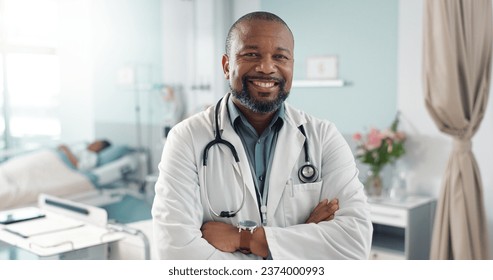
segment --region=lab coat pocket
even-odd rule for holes
[[[285,217],[285,225],[288,226],[304,223],[309,216],[312,211],[316,206],[319,202],[321,194],[322,182],[314,182],[316,183],[300,184],[287,184],[284,191],[283,198],[283,205]]]

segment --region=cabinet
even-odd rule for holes
[[[433,198],[422,196],[408,196],[399,200],[384,198],[369,198],[369,202],[371,206],[371,217],[374,229],[370,259],[429,259],[429,254],[436,202]]]

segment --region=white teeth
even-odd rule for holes
[[[260,87],[269,88],[273,87],[276,84],[273,82],[267,82],[253,81],[253,84]]]

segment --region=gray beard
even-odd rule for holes
[[[284,82],[280,82],[280,90],[275,100],[271,101],[264,102],[254,99],[248,90],[245,77],[242,83],[242,91],[237,91],[232,88],[230,83],[230,89],[233,96],[238,100],[239,100],[242,105],[248,109],[256,113],[269,113],[274,112],[278,110],[289,95],[289,92],[286,92],[284,88]]]

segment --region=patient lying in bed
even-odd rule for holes
[[[112,145],[110,149],[108,145],[97,152],[97,162],[95,168],[85,171],[75,168],[81,166],[78,160],[75,164],[71,163],[64,151],[57,148],[48,148],[22,154],[0,163],[0,210],[36,202],[39,193],[45,193],[61,197],[93,190],[111,182],[121,179],[121,169],[137,169],[137,163],[132,155],[133,150],[121,145]]]
[[[67,158],[65,161],[67,161],[75,168],[82,171],[86,171],[90,170],[94,168],[98,165],[98,153],[99,153],[106,148],[111,146],[111,143],[107,140],[97,140],[84,147],[80,147],[75,146],[70,148],[66,145],[59,145],[58,150],[62,152],[62,156]]]

